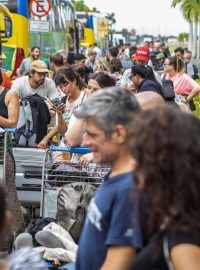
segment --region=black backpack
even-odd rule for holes
[[[164,99],[166,99],[164,100],[168,102],[170,101],[174,101],[175,97],[175,94],[173,82],[170,80],[166,80],[165,77],[166,79],[166,74],[165,74],[162,80],[162,84],[163,88],[162,93]]]
[[[196,80],[199,79],[199,72],[198,67],[194,64],[192,64],[193,69],[194,73],[194,76],[193,74],[192,79]],[[187,74],[187,66],[189,63],[190,62],[185,62],[185,70]]]
[[[41,141],[47,133],[47,127],[51,120],[51,118],[49,110],[44,97],[39,96],[38,94],[33,94],[35,95],[28,96],[22,99],[20,103],[20,110],[18,122],[17,127],[17,132],[15,138],[15,142],[16,146],[20,146],[33,147],[33,146]]]
[[[199,73],[198,68],[194,63],[193,65],[194,75],[192,76],[194,80],[200,79],[199,78]]]

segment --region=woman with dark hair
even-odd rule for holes
[[[86,91],[87,96],[90,96],[91,94],[99,89],[107,87],[115,86],[115,82],[114,79],[109,76],[109,75],[102,72],[98,72],[100,73],[95,73],[90,77]]]
[[[14,220],[12,231],[6,235],[2,239],[4,244],[0,246],[0,250],[4,249],[7,251],[11,248],[13,239],[12,234],[13,233],[16,235],[21,232],[24,228],[24,222],[20,205],[18,201],[15,182],[15,164],[12,152],[12,141],[10,137],[8,137],[7,145],[6,164],[6,171],[5,188],[8,195],[8,207],[12,212]],[[17,93],[6,88],[2,87],[3,78],[0,70],[0,128],[16,128],[19,114],[19,99]],[[3,133],[0,133],[0,145],[2,145],[4,141],[4,137]],[[2,148],[1,147],[0,156],[0,161],[4,160]]]
[[[156,269],[169,270],[196,270],[200,268],[200,213],[199,209],[200,201],[200,187],[199,183],[200,175],[199,165],[200,155],[200,121],[195,117],[169,107],[165,107],[152,111],[143,111],[135,118],[129,130],[130,142],[130,146],[132,149],[132,154],[137,164],[134,173],[134,177],[136,181],[142,202],[149,217],[149,231],[157,227],[159,229],[152,238],[149,243],[134,260],[130,270],[152,270]]]
[[[73,114],[72,118],[74,119],[73,123],[68,130],[65,135],[65,138],[68,144],[73,147],[84,145],[84,139],[83,135],[85,128],[85,121],[82,119],[77,119]],[[103,88],[115,86],[115,82],[113,78],[112,78],[107,74],[100,72],[101,73],[96,73],[92,75],[88,83],[87,90],[86,88],[86,93],[88,97],[94,93],[96,91]],[[89,164],[93,159],[93,157],[92,153],[81,156],[77,156],[79,160],[80,164],[85,166]]]
[[[58,117],[58,123],[42,140],[38,145],[39,148],[45,148],[48,144],[49,140],[53,138],[58,132],[63,136],[64,136],[67,130],[72,113],[72,110],[78,108],[84,100],[86,96],[85,92],[82,91],[84,87],[84,84],[82,80],[78,74],[71,68],[61,68],[63,69],[59,69],[56,75],[55,80],[56,85],[59,86],[64,95],[58,105],[53,105],[54,108],[57,113]]]
[[[123,68],[122,64],[120,60],[116,58],[113,58],[110,63],[110,69],[111,73],[109,73],[109,77],[110,76],[115,80],[115,84],[116,86],[120,86],[121,84],[122,76],[123,72]]]
[[[163,75],[164,80],[165,79],[170,80],[173,82],[174,88],[175,93],[181,97],[182,101],[189,102],[191,110],[195,110],[195,105],[194,107],[193,99],[200,91],[200,87],[198,83],[196,82],[189,76],[185,73],[185,68],[183,60],[180,58],[172,57],[168,57],[165,59],[164,66],[164,71],[165,75]]]
[[[56,52],[56,53],[51,54],[49,59],[50,63],[50,70],[53,72],[50,74],[52,79],[54,80],[57,72],[60,68],[64,67],[64,59],[62,55],[60,53]]]
[[[153,71],[150,66],[146,66],[142,64],[137,64],[131,67],[131,74],[130,79],[136,87],[137,89],[137,93],[143,92],[146,91],[151,91],[156,92],[161,95],[162,95],[162,87],[156,80]]]

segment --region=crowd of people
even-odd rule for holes
[[[50,116],[49,131],[36,142],[38,148],[47,148],[58,137],[60,146],[65,147],[87,146],[93,149],[91,153],[83,155],[62,156],[56,153],[57,160],[68,159],[85,167],[92,162],[103,164],[110,164],[111,170],[90,202],[84,227],[82,232],[75,266],[77,270],[123,270],[130,269],[197,270],[200,266],[200,216],[198,208],[200,202],[198,182],[199,178],[198,162],[200,157],[199,120],[191,114],[195,107],[193,100],[200,91],[200,85],[194,80],[198,78],[196,68],[191,62],[191,52],[180,47],[175,50],[172,56],[166,45],[158,41],[152,44],[147,42],[138,47],[128,44],[118,47],[110,47],[105,54],[96,46],[91,46],[85,54],[75,53],[71,47],[67,57],[63,52],[57,52],[51,55],[48,61],[40,59],[40,48],[36,46],[31,49],[29,59],[24,59],[18,72],[18,78],[9,86],[4,85],[5,79],[0,72],[0,128],[16,128],[20,115],[20,101],[35,94],[42,97]],[[8,200],[8,207],[13,215],[14,223],[12,230],[16,235],[24,229],[24,223],[15,188],[14,171],[14,159],[10,142],[7,156],[9,171],[5,183]],[[0,186],[1,201],[0,208],[0,236],[5,235],[5,229],[9,228],[11,214],[7,210],[4,188]],[[12,257],[0,265],[0,270],[11,269]],[[6,241],[2,236],[1,251]],[[39,257],[37,263],[43,263]],[[45,269],[45,264],[40,269]]]

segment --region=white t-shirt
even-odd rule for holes
[[[75,102],[71,103],[70,104],[67,98],[66,103],[66,108],[64,113],[63,114],[63,119],[65,123],[68,128],[68,130],[73,126],[77,119],[73,113],[74,110],[78,109],[81,105],[87,98],[85,92],[81,91],[81,93],[79,97]],[[80,156],[80,154],[72,154],[72,162],[76,162],[79,160]],[[55,158],[56,156],[56,160],[62,160],[62,154],[60,153],[56,153]],[[65,143],[64,139],[62,139],[59,145],[61,147],[66,147],[66,143]]]
[[[46,77],[44,83],[42,85],[35,89],[31,87],[29,81],[29,77],[27,76],[23,76],[19,78],[18,78],[14,81],[12,85],[11,90],[16,91],[20,99],[22,99],[30,95],[32,95],[36,93],[41,96],[47,98],[51,100],[59,97],[59,93],[53,80]]]
[[[65,106],[66,104],[65,112],[63,114],[63,118],[66,125],[68,128],[69,122],[70,124],[71,125],[72,125],[71,121],[71,117],[73,113],[74,110],[78,109],[81,104],[85,101],[86,97],[86,96],[85,92],[81,91],[80,95],[77,100],[76,99],[73,103],[69,103],[68,98],[67,98],[66,102]]]

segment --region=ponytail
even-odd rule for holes
[[[77,85],[80,90],[83,90],[85,88],[85,84],[83,80],[77,72],[75,72],[76,85]]]
[[[183,60],[181,58],[177,58],[176,61],[176,69],[175,70],[179,73],[184,73],[185,72],[185,68]]]

